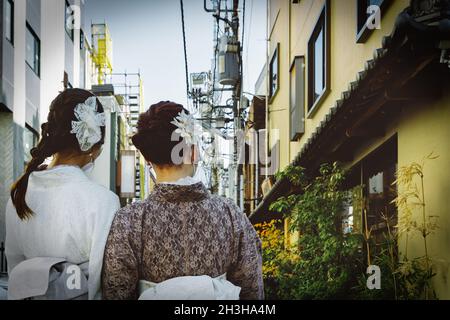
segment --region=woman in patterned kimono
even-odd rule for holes
[[[195,138],[193,119],[182,106],[169,102],[160,102],[150,108],[147,112],[140,115],[137,134],[133,138],[133,143],[156,172],[157,185],[147,199],[119,210],[113,222],[105,250],[102,284],[105,299],[138,299],[142,292],[142,283],[162,285],[151,292],[151,299],[231,299],[235,298],[249,300],[263,299],[263,292],[261,242],[247,217],[231,200],[210,194],[202,182],[194,178],[196,157]],[[214,280],[226,278],[227,286],[240,287],[240,295],[213,294],[209,295],[204,292],[214,287],[205,282],[206,277]],[[180,136],[184,139],[173,139]]]

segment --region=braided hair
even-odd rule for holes
[[[101,127],[102,139],[87,152],[81,150],[75,134],[69,133],[72,129],[72,121],[77,121],[74,110],[77,105],[84,102],[90,97],[94,96],[91,92],[80,89],[67,89],[56,97],[51,104],[47,122],[41,125],[42,136],[37,146],[31,150],[32,159],[27,165],[24,173],[13,185],[11,189],[11,198],[20,219],[25,220],[29,219],[33,216],[33,212],[28,206],[25,199],[30,175],[34,172],[45,169],[42,165],[46,159],[60,152],[70,152],[74,154],[88,154],[94,149],[104,143],[105,133],[105,127]],[[101,113],[105,110],[97,98],[97,111]]]

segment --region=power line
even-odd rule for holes
[[[186,88],[187,98],[189,101],[190,93],[189,76],[188,61],[187,54],[186,35],[185,26],[184,11],[184,7],[183,0],[180,0],[181,17],[182,21],[182,31],[183,37],[184,57],[185,62],[186,82]]]
[[[218,14],[217,12],[218,17],[216,19],[216,26],[217,24],[216,31],[215,40],[216,42],[214,54],[214,70],[213,75],[212,92],[212,96],[214,104],[216,102],[214,98],[215,93],[217,66],[217,58],[219,43],[219,31],[220,29],[219,20],[221,9],[221,0],[219,0],[218,3]]]

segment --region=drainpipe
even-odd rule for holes
[[[270,0],[267,0],[266,5],[266,89],[265,112],[265,121],[266,125],[265,136],[265,166],[266,164],[265,176],[266,180],[268,177],[268,173],[267,168],[268,162],[269,156],[268,158],[269,134],[270,127],[269,108],[269,100],[270,84],[269,80],[270,74],[270,27]]]

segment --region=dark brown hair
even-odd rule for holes
[[[184,110],[188,115],[189,113],[182,105],[167,101],[163,101],[151,106],[147,112],[141,114],[138,121],[137,129],[137,133],[132,137],[132,141],[135,146],[142,154],[147,161],[157,165],[175,165],[173,162],[171,157],[172,151],[176,145],[180,143],[179,141],[171,141],[172,135],[177,128],[174,124],[170,123]]]
[[[29,178],[32,172],[40,170],[43,162],[48,158],[59,152],[72,152],[76,154],[89,154],[89,152],[104,143],[105,131],[105,127],[101,127],[102,135],[102,139],[87,152],[81,150],[75,134],[69,133],[72,129],[72,121],[78,121],[74,113],[74,109],[78,104],[83,103],[90,97],[94,96],[91,92],[80,89],[67,89],[56,97],[51,104],[47,123],[42,124],[42,137],[37,146],[31,150],[32,159],[27,165],[24,173],[13,185],[11,189],[11,198],[20,219],[25,220],[31,218],[33,214],[32,210],[28,206],[25,199]],[[97,98],[97,112],[104,112],[103,106]]]

